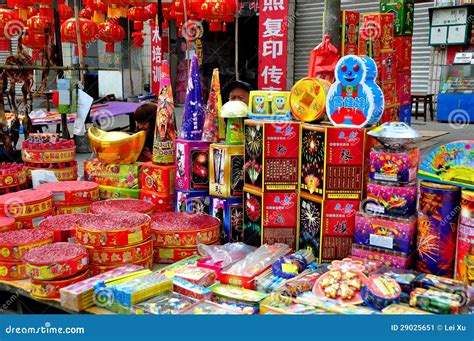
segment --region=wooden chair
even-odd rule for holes
[[[411,97],[411,101],[412,107],[414,103],[415,105],[415,110],[413,114],[414,114],[415,119],[417,119],[419,114],[423,115],[425,123],[427,120],[427,114],[429,109],[429,111],[431,120],[434,120],[433,98],[433,94],[428,94],[412,93]],[[422,102],[423,104],[423,112],[419,112],[419,103]]]

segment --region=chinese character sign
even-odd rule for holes
[[[151,30],[151,92],[158,95],[160,89],[160,74],[162,59],[162,43],[161,38],[159,32],[159,26],[155,25],[150,26]]]
[[[259,4],[259,77],[258,86],[260,90],[286,90],[287,58],[288,22],[288,0],[260,0]]]

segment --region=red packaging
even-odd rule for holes
[[[112,265],[123,264],[127,264],[136,262],[153,257],[153,243],[151,239],[143,243],[131,246],[120,248],[93,248],[91,247],[87,248],[89,252],[91,264],[96,265],[108,266]]]
[[[459,224],[457,242],[457,246],[455,276],[456,279],[462,281],[471,286],[474,284],[474,227],[466,226],[468,225]]]
[[[115,265],[102,266],[100,265],[91,265],[89,270],[92,277],[119,267],[123,266],[125,264],[117,264]],[[148,258],[140,260],[131,264],[147,268],[151,270],[153,270],[153,257]]]
[[[162,196],[153,192],[141,190],[140,195],[140,200],[148,202],[154,204],[155,208],[154,212],[175,212],[175,196]]]
[[[380,123],[391,122],[397,122],[399,121],[399,117],[400,107],[399,105],[391,105],[393,106],[385,107],[384,112],[381,119]]]
[[[57,182],[42,184],[37,187],[37,190],[41,190],[47,192],[51,192],[53,195],[55,204],[60,204],[64,205],[71,204],[80,204],[89,203],[93,201],[97,201],[99,198],[99,185],[93,182],[83,181],[60,181],[62,182]]]
[[[88,252],[86,248],[81,245],[70,243],[58,242],[37,247],[31,250],[23,257],[23,261],[27,264],[27,271],[30,277],[35,280],[50,280],[66,278],[73,276],[89,268]]]
[[[398,63],[398,70],[400,71],[404,70],[409,72],[411,69],[412,53],[412,36],[395,36],[395,52],[398,60],[397,65]]]
[[[85,214],[63,214],[65,215],[60,215],[48,217],[39,224],[38,228],[40,229],[47,230],[53,233],[54,242],[68,242],[75,237],[75,233],[76,227],[79,221],[89,216]]]
[[[299,178],[298,174],[300,157],[300,122],[277,122],[250,120],[245,120],[245,187],[260,191],[294,191],[298,189],[299,183]]]
[[[18,230],[19,229],[33,229],[37,228],[40,223],[48,217],[54,215],[54,210],[51,210],[44,213],[38,215],[21,218],[16,218],[16,222]]]
[[[32,180],[32,176],[31,171],[36,170],[45,170],[52,171],[54,174],[57,180],[61,182],[64,181],[72,181],[77,180],[78,176],[78,170],[77,165],[61,168],[42,167],[26,166],[27,171],[28,169],[27,175],[30,182]],[[35,165],[39,165],[41,164],[37,164]],[[52,165],[54,164],[49,164]]]
[[[175,150],[176,160],[175,164],[176,168],[175,177],[175,188],[181,190],[190,190],[209,189],[209,154],[210,142],[202,141],[197,141],[175,140]]]
[[[361,16],[361,22],[359,32],[359,54],[371,57],[376,60],[380,59],[382,51],[394,49],[394,18],[393,14],[368,13]]]
[[[192,266],[189,266],[176,270],[174,277],[180,278],[189,282],[205,287],[212,285],[216,280],[217,276],[215,271],[210,269]]]
[[[399,105],[397,95],[398,97],[397,85],[397,81],[393,80],[395,81],[385,81],[381,83],[381,87],[384,95],[385,103],[385,107],[390,107],[395,105]]]
[[[9,164],[2,163],[0,170],[0,188],[6,188],[18,186],[26,184],[27,179],[27,175],[23,165],[12,163],[13,164],[7,163]]]
[[[48,150],[46,149],[42,150],[32,149],[28,148],[31,146],[23,146],[22,151],[21,149],[23,162],[38,163],[58,163],[71,162],[76,160],[76,150],[75,145],[71,148],[57,150],[53,149]],[[39,146],[50,147],[43,144]]]
[[[50,281],[36,280],[31,280],[31,295],[38,298],[43,299],[60,299],[60,289],[83,280],[89,278],[89,270],[85,270],[84,272],[76,276],[70,278]]]
[[[19,192],[7,194],[0,196],[0,216],[5,216],[9,217],[22,218],[41,215],[52,211],[53,207],[53,197],[51,193],[35,190],[25,190]]]
[[[173,196],[175,189],[174,183],[175,175],[175,165],[157,165],[150,162],[142,165],[140,174],[142,187],[143,190],[150,191],[163,196]]]
[[[344,10],[345,11],[341,11],[341,20],[342,24],[341,39],[341,56],[352,55],[358,55],[359,31],[360,15],[361,14],[357,12]]]
[[[90,213],[90,204],[72,205],[60,205],[56,204],[55,207],[55,215],[74,214],[81,214]]]
[[[15,223],[15,219],[11,217],[0,217],[0,232],[5,232],[20,229],[21,227]]]
[[[34,229],[32,230],[21,230],[5,232],[0,234],[0,260],[5,261],[14,261],[12,262],[22,261],[24,255],[32,248],[48,244],[53,242],[53,236],[51,232],[43,230]]]
[[[184,259],[192,256],[197,254],[198,252],[197,248],[170,248],[154,247],[154,263],[170,264],[175,263]]]
[[[27,265],[21,262],[12,262],[0,261],[0,280],[10,281],[27,279],[28,277],[26,266]]]
[[[412,72],[409,71],[405,72],[399,72],[397,76],[397,84],[398,96],[397,94],[399,104],[402,106],[411,104],[411,73]]]
[[[123,247],[141,243],[151,238],[151,218],[145,214],[129,212],[90,215],[80,221],[76,229],[76,240],[83,245],[98,247]]]
[[[99,201],[91,204],[90,212],[96,214],[109,214],[119,212],[129,212],[145,214],[149,214],[153,213],[154,209],[154,205],[150,203],[143,200],[129,199],[107,199],[109,200]]]
[[[382,58],[381,67],[379,71],[380,79],[383,83],[385,81],[396,80],[397,78],[397,71],[398,73],[397,64],[397,55],[395,51],[385,51],[383,52],[382,53]]]

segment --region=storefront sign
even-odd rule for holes
[[[152,93],[157,94],[159,93],[160,83],[160,79],[162,56],[162,39],[159,33],[159,26],[155,25],[150,26],[151,32],[151,89]]]
[[[259,4],[259,69],[258,88],[261,90],[286,90],[287,72],[287,51],[288,29],[288,0],[261,0]]]

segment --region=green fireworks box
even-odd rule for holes
[[[300,191],[318,196],[323,199],[342,199],[361,200],[365,181],[369,177],[365,173],[364,165],[368,152],[366,146],[367,130],[355,128],[340,128],[329,126],[303,124],[301,131],[302,144],[301,151],[301,167],[300,171],[301,179]]]
[[[263,192],[274,191],[278,192],[293,191],[297,191],[299,187],[299,176],[301,135],[299,122],[277,121],[245,120],[245,150],[244,183],[246,187]]]
[[[246,244],[258,247],[264,244],[271,244],[280,243],[288,245],[295,251],[298,246],[298,223],[299,195],[297,191],[289,192],[261,192],[250,188],[244,187],[244,215],[243,240]]]
[[[355,228],[355,217],[360,205],[360,200],[323,200],[319,197],[302,191],[300,198],[299,209],[299,248],[311,250],[319,262],[326,262],[343,258],[350,255]]]
[[[413,33],[414,11],[414,0],[380,0],[380,13],[394,13],[395,21],[395,35],[400,36],[411,36]]]

